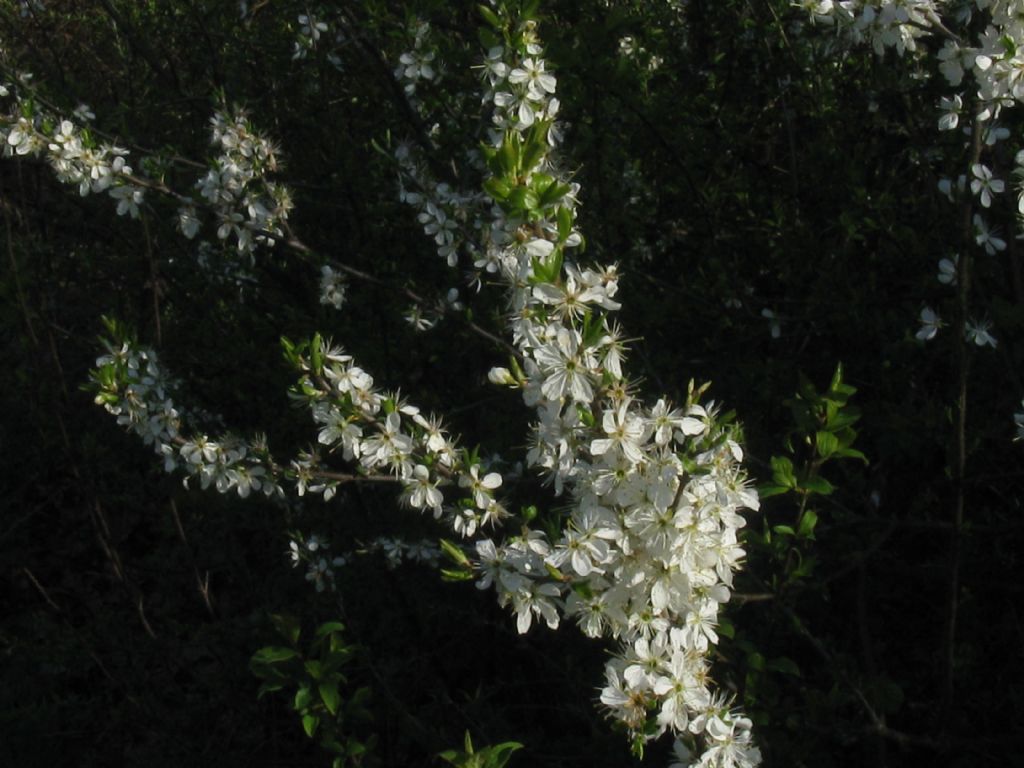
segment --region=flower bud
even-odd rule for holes
[[[488,374],[488,379],[492,384],[499,385],[504,385],[512,387],[517,386],[517,382],[508,369],[503,367],[493,367]]]

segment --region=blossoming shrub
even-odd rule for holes
[[[504,368],[491,370],[492,383],[524,389],[524,402],[538,411],[525,463],[548,474],[558,496],[567,491],[573,501],[569,513],[541,516],[544,527],[531,527],[537,506],[521,516],[522,533],[497,543],[486,537],[475,543],[475,564],[452,544],[446,545],[471,579],[478,570],[480,588],[496,587],[501,604],[513,607],[520,634],[529,631],[535,617],[556,629],[563,613],[576,618],[586,635],[618,638],[621,648],[607,668],[601,702],[628,727],[637,747],[667,730],[676,735],[679,754],[695,752],[703,764],[756,765],[761,755],[751,742],[750,721],[731,710],[731,697],[712,691],[706,655],[717,640],[718,608],[729,599],[733,570],[745,555],[737,540],[741,509],[758,507],[739,465],[743,455],[736,429],[718,422],[714,405],[702,405],[693,385],[679,410],[663,398],[647,409],[634,396],[622,370],[626,347],[608,315],[619,308],[615,266],[577,267],[568,255],[584,243],[574,224],[577,187],[558,177],[553,159],[556,78],[547,71],[533,18],[487,13],[494,30],[486,66],[484,104],[494,109],[485,150],[487,197],[461,195],[432,202],[437,189],[420,174],[411,178],[419,187],[420,220],[453,267],[464,250],[476,268],[501,276],[506,285],[515,374]],[[512,515],[498,495],[504,477],[451,441],[443,424],[395,394],[381,393],[352,356],[316,337],[308,344],[285,343],[286,353],[303,373],[294,396],[308,404],[320,429],[317,441],[359,467],[366,475],[325,470],[316,454],[304,454],[282,470],[262,443],[187,436],[153,352],[140,351],[112,326],[115,337],[97,363],[98,402],[152,445],[170,472],[180,466],[220,492],[283,494],[282,480],[293,480],[300,498],[312,490],[330,501],[341,482],[395,477],[409,506],[445,519],[463,539],[496,527]],[[229,131],[219,116],[214,121],[214,140],[247,158],[272,156],[248,147],[237,123]],[[469,225],[480,241],[462,240],[457,248],[452,230]],[[265,229],[259,221],[231,224],[242,232]],[[412,84],[423,73],[410,65],[399,73]],[[446,504],[444,486],[465,489]],[[489,223],[470,207],[474,202],[489,212]],[[220,212],[222,240],[231,217]],[[240,252],[251,247],[244,233],[238,238]],[[207,199],[210,174],[200,184]]]
[[[4,8],[6,158],[1,166],[11,269],[4,279],[8,356],[5,446],[42,434],[10,458],[25,519],[10,531],[18,599],[9,624],[25,671],[12,688],[90,733],[107,709],[138,754],[177,754],[177,763],[201,760],[184,713],[215,697],[195,718],[241,736],[219,745],[227,755],[256,749],[313,758],[299,724],[267,697],[255,712],[253,680],[231,674],[273,635],[253,614],[298,610],[312,626],[339,617],[365,649],[352,661],[352,691],[367,684],[382,764],[423,764],[473,731],[474,743],[525,742],[511,762],[622,764],[629,738],[656,763],[755,761],[750,730],[770,762],[860,764],[908,748],[959,756],[952,733],[968,732],[998,751],[975,693],[1007,713],[1020,711],[1013,693],[987,684],[986,659],[1012,653],[1013,601],[986,574],[1008,572],[1017,540],[1007,521],[1019,496],[1011,449],[1020,317],[1009,198],[1011,139],[995,129],[980,158],[964,155],[971,90],[953,91],[935,64],[948,39],[929,17],[950,4],[545,3],[542,27],[492,26],[479,40],[477,12],[418,1],[400,13],[373,3],[343,12],[329,4],[105,4],[81,11],[47,3]],[[99,315],[118,316],[97,374],[101,399],[159,455],[156,461],[89,412],[77,387],[94,363]],[[947,19],[966,76],[999,70],[1013,58],[986,47],[981,68],[961,24],[980,31],[1002,4]],[[867,471],[823,465],[849,435],[848,380],[863,411],[857,444],[873,462]],[[740,531],[739,508],[753,503],[734,422],[709,400],[734,404],[746,425],[746,470],[775,493]],[[970,360],[964,474],[956,474],[954,430],[960,339]],[[75,658],[80,708],[33,692],[66,685],[51,660]],[[999,534],[982,538],[959,526],[956,569],[950,509],[960,490],[968,521]],[[138,670],[154,670],[183,697],[162,707]],[[969,258],[972,296],[961,325],[956,296]],[[684,736],[673,758],[653,736],[666,730]],[[438,583],[439,535],[447,539],[441,566],[461,586]],[[46,734],[47,718],[7,705]],[[96,605],[94,620],[53,610]],[[1003,108],[999,121],[1013,134],[1016,110]],[[108,708],[96,691],[127,691]],[[991,623],[984,641],[962,627]],[[824,388],[840,358],[846,376]],[[710,392],[686,382],[713,376]]]

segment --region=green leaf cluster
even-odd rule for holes
[[[467,730],[464,740],[463,750],[450,749],[440,753],[439,757],[449,764],[458,768],[504,768],[513,754],[524,746],[520,743],[511,741],[481,748],[474,749],[470,734]]]
[[[366,755],[375,746],[375,736],[362,740],[349,732],[352,724],[367,720],[370,714],[366,708],[371,689],[363,686],[349,693],[343,670],[351,661],[357,649],[345,641],[343,624],[334,620],[318,626],[307,646],[300,644],[302,630],[298,620],[286,614],[270,616],[274,627],[287,645],[267,646],[255,652],[250,661],[250,671],[262,681],[258,692],[259,698],[270,692],[295,690],[288,704],[299,717],[308,738],[316,738],[322,748],[332,755],[332,768],[361,765]]]

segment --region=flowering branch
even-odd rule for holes
[[[520,633],[528,631],[536,618],[554,629],[564,616],[575,620],[587,636],[614,638],[618,648],[606,666],[601,699],[610,716],[627,726],[639,753],[647,741],[669,731],[677,738],[677,755],[690,754],[702,765],[756,766],[761,755],[751,738],[751,721],[733,709],[730,697],[711,688],[710,665],[720,608],[731,598],[733,575],[745,555],[738,538],[743,509],[757,509],[758,500],[742,469],[741,430],[691,383],[685,402],[676,408],[665,396],[648,406],[639,399],[623,368],[628,350],[613,314],[619,307],[617,266],[581,266],[574,257],[586,244],[575,223],[580,187],[560,172],[552,150],[559,143],[557,81],[544,59],[535,20],[510,16],[503,8],[484,13],[492,28],[484,72],[484,103],[492,110],[488,136],[481,155],[485,194],[451,195],[443,201],[478,237],[464,243],[477,268],[486,270],[504,283],[513,367],[491,369],[491,382],[519,389],[536,415],[526,458],[570,504],[563,514],[523,509],[521,532],[502,541],[477,540],[472,561],[461,546],[445,544],[446,553],[482,588],[495,587],[500,604],[511,607]],[[456,444],[440,421],[394,393],[381,392],[352,356],[317,335],[308,343],[284,342],[285,354],[301,374],[292,396],[310,409],[321,446],[360,468],[358,473],[325,470],[312,450],[280,469],[263,443],[180,437],[180,420],[152,353],[125,342],[111,343],[97,365],[98,401],[155,447],[169,470],[178,467],[219,490],[283,496],[282,478],[292,479],[298,496],[317,492],[329,501],[339,485],[365,476],[402,484],[402,502],[442,520],[464,539],[511,516],[498,494],[507,483],[499,470]],[[227,120],[215,122],[214,133],[225,153],[256,157],[268,168],[273,154]],[[202,182],[203,197],[214,206],[240,197],[213,172]],[[455,244],[436,204],[424,226],[440,247]],[[309,251],[283,228],[287,246]],[[246,225],[224,217],[222,229]]]

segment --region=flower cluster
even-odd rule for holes
[[[17,156],[42,157],[53,169],[59,181],[77,188],[81,196],[105,192],[117,202],[117,214],[138,218],[147,190],[156,190],[179,201],[178,228],[188,239],[197,236],[201,226],[199,209],[209,207],[218,220],[218,237],[223,241],[234,235],[239,253],[251,255],[258,244],[274,245],[293,206],[289,189],[266,179],[279,165],[275,144],[255,131],[243,112],[228,115],[217,111],[211,119],[212,142],[220,151],[209,170],[196,184],[202,200],[178,193],[129,166],[130,150],[116,144],[97,140],[95,132],[85,125],[95,116],[82,104],[67,118],[38,99],[30,87],[31,75],[23,72],[10,83],[0,79],[0,103],[9,102],[0,113],[0,150],[5,157]],[[166,158],[148,158],[158,165],[167,165]]]
[[[492,47],[487,54],[484,67],[485,78],[488,88],[485,92],[484,102],[493,106],[491,135],[495,144],[499,144],[505,130],[523,131],[539,120],[553,121],[556,117],[561,103],[554,96],[557,84],[557,78],[547,70],[540,44],[532,29],[527,31],[522,43],[525,55],[513,62],[506,60],[507,49],[503,47]]]
[[[1017,0],[976,0],[948,15],[961,26],[963,37],[950,30],[938,13],[948,4],[934,0],[807,0],[803,4],[816,20],[832,21],[856,40],[869,38],[879,54],[891,46],[901,54],[916,50],[916,40],[926,34],[941,34],[945,39],[937,55],[939,70],[951,88],[960,88],[969,74],[976,85],[973,99],[959,92],[940,99],[939,131],[963,130],[971,147],[971,135],[977,132],[977,141],[968,174],[961,174],[955,183],[949,178],[940,179],[939,189],[952,203],[970,192],[982,209],[991,209],[996,198],[1006,190],[1006,185],[985,162],[980,162],[980,155],[1011,135],[1008,129],[995,122],[1003,110],[1024,99],[1024,26],[1024,4]],[[977,211],[972,218],[974,243],[991,256],[1006,249],[1006,242]],[[968,341],[980,347],[997,345],[989,320],[965,321],[963,331]],[[926,307],[921,314],[922,325],[915,337],[926,341],[934,338],[941,324],[935,311]],[[938,280],[947,285],[956,284],[960,257],[940,259]],[[965,38],[972,26],[972,5],[983,16],[983,23],[972,27],[983,29],[972,46]],[[1017,154],[1015,176],[1024,179],[1024,151]],[[1024,220],[1024,185],[1019,186],[1018,211]],[[964,115],[964,103],[973,100],[972,115]]]
[[[572,504],[557,538],[531,527],[501,543],[486,538],[476,544],[481,588],[495,587],[501,603],[513,608],[520,632],[528,631],[536,619],[556,628],[564,615],[575,620],[588,636],[616,638],[620,648],[607,666],[602,702],[641,742],[669,730],[684,739],[703,738],[700,765],[755,765],[760,755],[750,740],[750,721],[731,712],[728,701],[710,690],[708,653],[717,640],[718,609],[729,599],[733,572],[744,556],[737,537],[743,508],[757,508],[757,496],[746,484],[737,428],[719,420],[715,406],[698,402],[703,389],[691,387],[686,402],[676,408],[664,397],[648,408],[635,395],[622,370],[626,351],[620,330],[609,318],[617,308],[618,273],[614,266],[583,267],[570,261],[569,254],[583,242],[574,225],[577,187],[559,176],[549,151],[558,138],[550,123],[557,112],[556,79],[547,68],[533,22],[525,22],[506,45],[489,50],[485,66],[485,103],[493,106],[488,192],[495,204],[481,249],[508,289],[509,324],[519,357],[514,370],[492,369],[491,382],[522,388],[524,401],[538,412],[527,457]]]
[[[425,22],[418,22],[415,28],[413,49],[400,54],[399,63],[395,70],[395,75],[403,85],[404,91],[409,98],[414,97],[419,81],[432,82],[441,80],[442,72],[435,62],[436,53],[430,46],[430,25]]]
[[[315,534],[305,538],[301,534],[295,533],[292,537],[286,553],[295,568],[302,564],[306,565],[306,580],[314,584],[317,592],[321,592],[325,590],[334,591],[335,587],[334,569],[345,565],[347,561],[344,556],[331,556],[329,552],[330,546],[327,540]]]
[[[713,688],[709,666],[722,607],[731,597],[733,574],[745,556],[739,541],[743,510],[759,506],[742,468],[741,432],[692,382],[682,403],[642,401],[624,370],[628,349],[616,321],[620,275],[615,265],[582,265],[573,258],[585,241],[575,225],[579,187],[559,171],[552,150],[558,144],[556,79],[546,64],[534,21],[502,26],[503,44],[490,46],[483,69],[484,103],[491,112],[487,142],[480,158],[486,195],[459,195],[432,182],[419,164],[416,193],[405,193],[428,234],[450,262],[460,243],[450,222],[473,221],[463,244],[478,270],[490,272],[506,289],[508,327],[515,352],[508,368],[492,368],[489,380],[518,390],[537,416],[529,429],[527,464],[539,471],[563,502],[563,511],[522,512],[519,532],[502,540],[481,538],[467,550],[448,544],[445,551],[473,574],[480,588],[495,588],[500,603],[511,608],[521,633],[540,620],[553,629],[569,618],[588,636],[612,638],[618,647],[606,665],[601,702],[639,744],[670,731],[688,765],[748,767],[761,761],[747,719],[732,709],[730,699]],[[350,475],[326,467],[318,452],[305,452],[282,471],[263,450],[224,440],[182,438],[177,414],[154,419],[170,407],[150,352],[111,343],[95,374],[101,403],[168,457],[167,469],[180,468],[218,490],[281,492],[278,478],[293,479],[297,495],[320,494],[328,501],[346,481],[392,482],[401,486],[402,503],[433,516],[467,539],[496,528],[510,513],[502,497],[512,477],[500,460],[485,461],[475,452],[459,448],[439,418],[424,413],[396,392],[384,392],[350,354],[318,336],[303,344],[285,343],[285,353],[302,373],[292,395],[310,408],[321,450],[355,467]],[[213,135],[224,153],[200,187],[212,206],[222,206],[222,239],[233,231],[246,251],[245,233],[269,234],[288,208],[263,186],[261,173],[274,165],[274,148],[253,134],[243,120],[216,116]],[[310,564],[310,579],[321,589],[330,588],[332,561],[306,541],[295,542],[290,555]],[[273,200],[259,225],[237,213],[262,195]],[[423,78],[426,58],[405,60],[402,76]]]
[[[0,82],[0,101],[9,100],[8,108],[0,113],[0,144],[4,157],[19,156],[41,157],[48,162],[61,182],[76,187],[80,195],[106,193],[117,202],[117,213],[138,218],[146,187],[133,175],[133,169],[128,163],[129,150],[116,144],[97,141],[88,129],[70,119],[64,118],[30,98],[23,98],[21,93],[29,84],[31,76],[23,73],[15,84]]]
[[[276,471],[264,440],[260,438],[249,441],[230,435],[211,440],[207,435],[183,436],[183,415],[170,396],[172,385],[159,365],[155,352],[121,339],[105,341],[107,353],[98,358],[92,375],[98,390],[96,402],[117,417],[118,423],[132,430],[162,458],[166,472],[182,469],[187,475],[185,485],[191,477],[198,478],[202,489],[212,487],[222,493],[233,491],[243,498],[261,490],[267,497],[284,494],[276,479]]]
[[[498,523],[509,515],[495,494],[503,482],[502,477],[474,454],[458,450],[439,418],[424,415],[396,393],[384,393],[374,386],[373,377],[342,351],[317,337],[308,345],[310,357],[298,354],[293,358],[304,372],[293,395],[308,405],[318,429],[317,442],[327,450],[359,465],[361,475],[346,475],[324,468],[319,454],[303,452],[284,470],[273,460],[263,438],[247,441],[229,434],[214,439],[206,435],[183,437],[182,414],[169,395],[172,387],[158,363],[156,353],[126,339],[124,333],[112,327],[112,338],[104,341],[108,353],[98,358],[92,377],[97,389],[96,401],[138,435],[163,458],[165,471],[184,470],[189,477],[198,477],[202,488],[212,487],[223,493],[234,491],[243,498],[260,489],[268,496],[284,497],[281,480],[294,481],[296,495],[317,494],[329,501],[343,483],[361,480],[394,482],[402,486],[401,501],[417,510],[431,512],[436,519],[445,518],[457,534],[471,537],[481,525]],[[446,504],[442,490],[448,488],[457,489],[457,499]]]
[[[1008,130],[994,124],[1002,109],[1024,100],[1024,26],[1023,5],[1017,0],[976,0],[969,4],[988,16],[983,30],[973,46],[949,30],[938,14],[948,3],[931,0],[806,0],[802,4],[809,10],[815,20],[833,23],[855,40],[870,39],[878,54],[892,46],[902,55],[906,51],[917,51],[916,40],[926,34],[941,33],[945,39],[937,55],[939,70],[951,87],[960,88],[967,73],[974,78],[979,107],[975,118],[982,124],[984,145],[990,147],[1009,136]],[[953,130],[961,125],[967,134],[972,130],[972,120],[963,121],[964,95],[954,94],[941,99],[939,130]],[[991,205],[991,195],[1003,192],[1003,182],[992,178],[991,169],[976,163],[972,168],[971,188],[986,209]],[[970,8],[965,8],[956,16],[961,22],[971,21]],[[1020,205],[1024,212],[1024,195]]]
[[[481,525],[498,523],[509,515],[495,493],[502,485],[502,477],[473,454],[458,449],[439,418],[423,413],[396,393],[385,393],[375,387],[373,377],[356,363],[351,356],[317,337],[311,343],[309,357],[299,354],[294,358],[304,373],[296,389],[296,397],[306,402],[319,429],[318,443],[347,461],[357,463],[365,475],[393,477],[403,488],[401,499],[408,506],[446,520],[459,535],[471,537]],[[339,481],[328,480],[308,490],[323,493],[326,500],[335,493]],[[308,457],[302,471],[311,476],[318,465],[316,457]],[[446,503],[445,488],[457,488],[456,499]]]
[[[379,537],[356,549],[335,556],[330,553],[330,542],[316,533],[306,537],[296,531],[292,534],[286,554],[295,568],[305,564],[306,570],[305,579],[313,584],[318,592],[335,590],[336,570],[349,564],[355,556],[382,554],[388,569],[394,569],[405,563],[417,563],[437,568],[441,558],[441,550],[435,543],[426,540],[411,542],[392,537]]]
[[[393,537],[380,537],[370,542],[361,552],[383,554],[388,567],[392,569],[396,568],[404,562],[413,562],[435,567],[439,564],[441,557],[441,550],[435,543],[425,540],[413,542],[402,541]]]
[[[404,318],[409,325],[416,331],[426,331],[435,327],[447,313],[460,311],[465,307],[460,299],[458,289],[453,287],[448,290],[444,297],[438,298],[432,306],[419,303],[412,305],[409,310],[405,313]]]
[[[336,309],[340,310],[346,300],[347,282],[342,274],[326,265],[321,268],[320,293],[320,304],[332,306]]]
[[[464,234],[474,229],[470,222],[475,223],[475,215],[485,199],[478,193],[468,194],[455,189],[446,182],[433,182],[423,163],[419,161],[409,145],[401,144],[396,148],[395,156],[402,174],[401,201],[417,209],[417,220],[423,227],[424,233],[434,241],[438,254],[451,268],[458,265],[460,251],[468,251],[471,261],[475,260],[472,241]]]
[[[239,111],[232,115],[216,112],[210,121],[212,143],[221,153],[212,161],[210,170],[195,184],[218,218],[218,238],[224,240],[234,235],[239,253],[252,254],[258,244],[274,245],[275,238],[283,236],[282,229],[293,206],[290,192],[286,187],[267,180],[267,175],[278,169],[277,149],[272,142],[255,131],[244,112]],[[195,205],[188,204],[179,209],[180,228],[187,237],[194,237],[199,227]]]
[[[306,58],[309,52],[316,48],[322,35],[329,30],[328,24],[310,13],[298,15],[297,19],[299,26],[299,31],[294,46],[293,60]]]
[[[938,10],[944,3],[940,0],[801,0],[798,4],[806,10],[815,22],[833,24],[856,42],[869,42],[879,55],[887,48],[894,48],[902,56],[906,51],[917,52],[917,40],[926,35]]]

